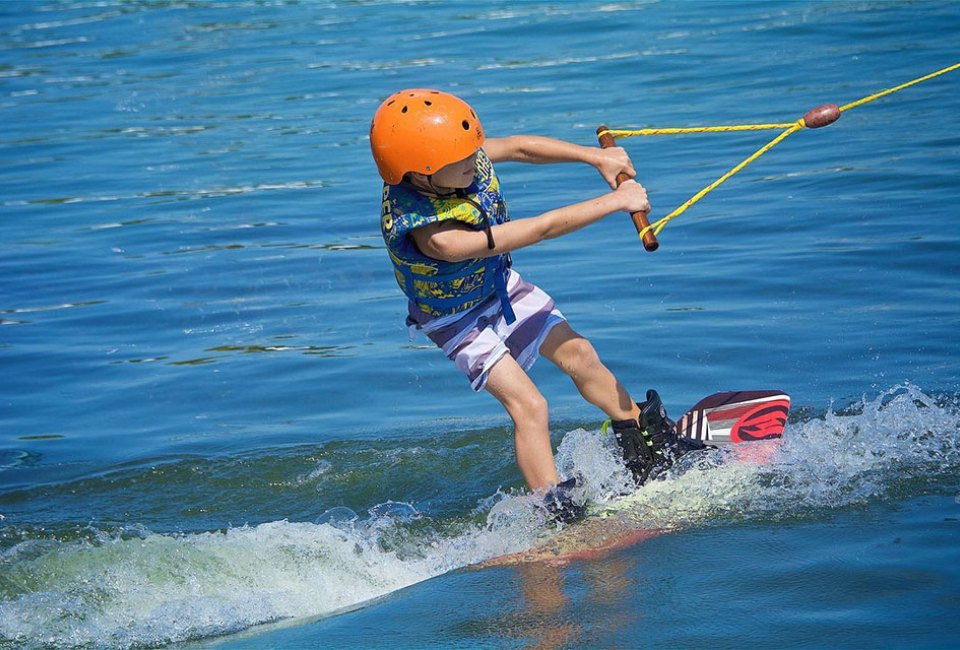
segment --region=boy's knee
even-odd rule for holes
[[[526,421],[546,420],[548,415],[548,403],[545,397],[538,391],[529,391],[513,396],[511,412],[515,412],[518,417]]]
[[[575,372],[580,372],[587,371],[600,365],[600,359],[595,349],[587,339],[581,337],[571,340],[568,345],[568,359],[569,367]]]
[[[539,392],[527,396],[525,402],[525,408],[531,416],[537,416],[546,417],[548,413],[548,403],[545,397]]]

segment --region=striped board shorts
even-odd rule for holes
[[[495,294],[469,311],[440,317],[432,317],[419,311],[410,303],[408,323],[413,335],[414,329],[419,329],[444,352],[467,377],[474,391],[484,390],[490,370],[506,354],[510,354],[524,370],[528,370],[538,358],[540,347],[552,328],[566,319],[556,307],[552,298],[538,287],[526,281],[516,272],[510,269],[506,287],[517,320],[508,326],[503,316],[499,299]]]

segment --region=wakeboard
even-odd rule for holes
[[[736,391],[715,393],[702,399],[676,421],[675,430],[678,435],[719,447],[782,438],[790,409],[790,397],[778,389],[756,391]],[[540,562],[552,565],[564,565],[574,561],[600,557],[615,550],[628,547],[665,532],[657,529],[645,529],[632,518],[621,513],[606,511],[602,517],[589,515],[581,521],[563,528],[547,539],[524,551],[493,558],[479,564],[477,568],[514,565]],[[767,456],[763,454],[745,454],[740,457],[750,462],[765,463]]]

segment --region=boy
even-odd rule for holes
[[[598,357],[590,343],[571,328],[550,297],[512,270],[511,251],[575,231],[615,212],[649,211],[645,189],[633,179],[616,186],[615,177],[622,171],[632,178],[637,175],[626,152],[620,148],[599,149],[536,136],[516,136],[487,139],[473,108],[457,97],[437,90],[403,90],[384,100],[371,122],[371,149],[384,182],[381,227],[400,287],[408,297],[408,324],[425,332],[467,376],[474,391],[486,390],[503,405],[515,425],[515,457],[528,488],[547,495],[547,507],[559,521],[575,518],[581,509],[569,499],[576,479],[559,482],[549,438],[547,402],[526,373],[541,353],[571,377],[582,396],[610,417],[627,466],[638,485],[670,465],[675,457],[701,446],[675,435],[657,394],[648,390],[647,401],[639,406]],[[594,166],[614,190],[598,197],[517,221],[510,221],[492,163],[508,161],[534,163],[581,162]]]

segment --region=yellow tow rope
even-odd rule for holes
[[[785,129],[782,133],[731,169],[718,179],[701,190],[666,216],[640,230],[639,235],[642,240],[647,231],[652,231],[657,236],[669,222],[679,216],[727,180],[792,134],[805,128],[817,128],[829,125],[839,117],[840,113],[871,102],[883,97],[960,68],[960,62],[900,85],[878,92],[842,106],[826,105],[813,109],[795,122],[788,123],[735,125],[704,127],[678,128],[651,128],[635,130],[606,129],[599,132],[598,137],[608,134],[615,138],[655,135],[663,135]]]

